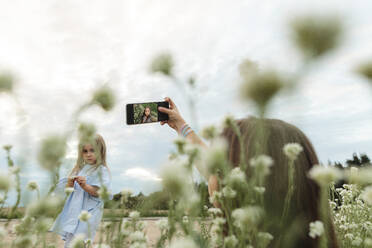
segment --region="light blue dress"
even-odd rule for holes
[[[58,216],[49,231],[57,233],[62,236],[62,240],[66,240],[67,234],[71,233],[74,235],[81,234],[85,234],[85,241],[90,238],[93,243],[96,231],[98,229],[103,213],[104,203],[102,199],[91,195],[81,188],[79,184],[75,180],[74,185],[74,191],[67,198],[62,211]],[[103,165],[99,166],[97,170],[92,170],[92,166],[86,163],[77,175],[86,177],[86,183],[92,186],[96,186],[101,187],[99,176],[99,171],[101,172],[102,184],[106,186],[110,195],[108,199],[112,200],[113,196],[111,192],[111,176],[107,168]],[[68,178],[66,177],[60,179],[54,192],[63,197],[65,188]],[[89,223],[89,229],[87,222],[80,221],[78,217],[82,210],[86,210],[92,215],[88,221]]]

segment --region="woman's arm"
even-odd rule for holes
[[[209,177],[208,184],[208,191],[210,196],[212,196],[214,192],[219,190],[218,179],[216,175],[212,175]],[[217,202],[213,202],[213,205],[216,207],[220,208],[220,204]]]
[[[172,128],[179,134],[181,134],[181,129],[184,124],[186,124],[185,120],[182,117],[173,101],[168,97],[167,98],[166,96],[165,101],[169,102],[170,108],[158,107],[158,111],[168,114],[169,118],[169,120],[165,121],[161,121],[161,125],[167,124]],[[186,137],[186,138],[194,144],[198,144],[204,147],[206,147],[206,145],[194,131],[189,133]]]
[[[158,111],[168,114],[169,118],[167,121],[161,121],[161,125],[167,124],[172,128],[173,128],[180,136],[182,131],[181,129],[184,124],[186,124],[185,120],[182,117],[176,106],[172,100],[168,97],[167,98],[166,96],[165,101],[169,102],[169,109],[167,108],[162,107],[158,107]],[[207,146],[206,145],[198,135],[193,131],[191,131],[191,132],[187,134],[186,139],[190,141],[192,144],[201,145],[201,146],[206,148]],[[202,168],[196,168],[200,171],[198,172],[206,178],[204,179],[208,179],[210,177],[206,173],[207,170],[203,170]]]
[[[170,108],[159,107],[158,110],[165,113],[169,115],[169,120],[161,122],[161,125],[168,124],[172,128],[179,134],[181,135],[181,129],[185,122],[173,101],[169,97],[165,97],[165,101],[169,102]],[[216,175],[211,175],[207,174],[206,170],[202,168],[196,168],[199,170],[200,174],[204,176],[208,181],[208,191],[210,196],[212,196],[214,191],[219,191],[218,183],[218,179]],[[193,131],[186,135],[187,140],[194,144],[200,145],[205,148],[208,147],[197,134]],[[218,202],[213,203],[215,207],[220,207]]]

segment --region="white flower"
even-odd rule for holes
[[[153,60],[151,64],[151,71],[154,73],[162,73],[169,76],[172,75],[172,71],[174,64],[173,59],[170,53],[166,52],[163,53],[158,55],[153,59]]]
[[[75,235],[75,236],[71,242],[71,247],[74,248],[84,248],[85,246],[84,241],[85,235],[83,234],[79,234]]]
[[[147,222],[141,221],[139,223],[138,221],[137,228],[142,231],[147,225]]]
[[[235,198],[235,197],[237,193],[237,192],[230,187],[229,186],[225,186],[222,190],[222,195],[223,193],[224,197],[229,198]]]
[[[66,187],[65,190],[66,195],[67,194],[72,194],[70,193],[74,192],[74,188],[72,187]]]
[[[27,189],[31,191],[39,189],[39,187],[36,181],[29,181],[27,185]]]
[[[130,244],[129,248],[147,248],[147,244],[142,242],[143,243],[136,242],[131,244]]]
[[[267,175],[270,173],[270,169],[269,168],[273,165],[273,161],[271,157],[266,155],[260,155],[256,157],[251,159],[250,161],[250,165],[255,168],[258,173],[263,175]]]
[[[225,167],[227,162],[227,143],[225,139],[221,138],[216,138],[213,142],[210,147],[205,150],[202,154],[203,154],[205,163],[208,169],[209,173],[213,174]]]
[[[106,111],[109,111],[114,107],[116,99],[114,92],[111,88],[106,85],[103,86],[95,91],[93,95],[92,103],[95,104],[99,105],[101,107]]]
[[[7,231],[1,226],[0,227],[0,238],[2,238],[6,236],[7,235]]]
[[[64,157],[66,152],[66,137],[58,135],[51,135],[42,140],[38,154],[38,160],[43,168],[52,171],[54,170],[61,165],[61,161]]]
[[[84,210],[82,210],[78,218],[79,218],[80,221],[86,222],[90,219],[91,215],[88,211]]]
[[[212,221],[214,225],[221,226],[226,223],[226,219],[219,217],[216,218],[212,220],[214,221]]]
[[[221,209],[217,208],[210,208],[209,210],[208,208],[208,213],[214,216],[222,215],[222,213]]]
[[[232,169],[228,175],[227,174],[226,182],[231,185],[232,184],[240,184],[246,182],[246,176],[244,172],[238,167]]]
[[[355,246],[360,246],[361,245],[363,241],[360,237],[356,237],[352,242],[352,245]]]
[[[189,176],[190,172],[183,166],[179,165],[176,161],[172,161],[164,166],[161,173],[162,183],[164,190],[168,191],[173,198],[178,198],[182,196],[186,191],[188,191],[191,183],[189,179]]]
[[[309,236],[314,239],[317,237],[320,237],[324,232],[324,226],[322,222],[318,220],[314,222],[311,222],[309,225],[310,232],[309,230]]]
[[[197,248],[199,247],[191,238],[187,237],[182,237],[184,238],[177,238],[172,240],[170,246],[170,248]]]
[[[133,219],[138,219],[140,217],[140,213],[137,211],[132,211],[131,213],[130,211],[129,217]]]
[[[233,248],[237,246],[238,242],[238,239],[233,235],[226,237],[224,241],[225,247],[229,248]]]
[[[100,244],[97,244],[92,247],[94,248],[110,248],[110,246],[106,244],[102,244],[104,243]]]
[[[354,239],[354,235],[352,233],[349,233],[345,234],[344,238],[345,236],[345,239],[353,240]]]
[[[242,229],[247,228],[254,228],[256,224],[258,224],[261,219],[262,219],[263,215],[263,211],[260,207],[254,206],[250,206],[248,207],[235,209],[232,213],[232,217],[234,218],[234,222],[233,224],[237,227]]]
[[[132,243],[133,242],[146,242],[146,238],[143,232],[137,231],[133,232],[132,232],[129,237]]]
[[[51,196],[44,198],[39,201],[35,201],[30,204],[27,206],[26,215],[28,215],[32,217],[35,216],[44,216],[51,217],[55,215],[56,209],[57,209],[61,206],[62,202],[63,201],[59,198],[55,196]]]
[[[13,73],[12,73],[8,71],[2,71],[4,70],[0,71],[0,93],[2,92],[6,92],[11,93],[14,85],[14,81],[15,81]]]
[[[8,191],[12,185],[10,178],[10,176],[6,173],[4,173],[0,172],[0,192],[1,190],[4,191]]]
[[[209,197],[209,200],[212,205],[214,202],[218,202],[220,201],[222,197],[222,193],[217,191],[214,191],[211,197]]]
[[[285,154],[290,160],[294,161],[298,157],[299,153],[303,151],[303,149],[301,145],[297,143],[287,143],[283,148],[283,150]]]
[[[156,224],[159,228],[160,230],[164,230],[168,229],[168,219],[164,218],[165,219],[161,219],[156,222]]]
[[[183,216],[182,222],[184,223],[188,223],[189,221],[188,216]]]
[[[257,234],[257,238],[260,245],[260,247],[267,247],[269,243],[270,243],[273,238],[273,237],[270,233],[266,232],[260,232]]]
[[[216,126],[212,125],[208,126],[202,129],[201,134],[202,137],[208,140],[213,140],[218,135]]]
[[[340,179],[342,178],[342,174],[340,170],[336,168],[332,167],[326,167],[319,165],[314,165],[309,172],[309,177],[314,180],[321,186],[328,186],[331,182],[335,182]]]
[[[368,186],[370,187],[366,187],[363,192],[362,191],[361,197],[367,204],[372,205],[372,186]]]
[[[262,194],[264,193],[266,189],[264,188],[266,187],[261,187],[255,186],[254,189],[257,193]]]
[[[16,173],[20,172],[20,167],[18,166],[14,166],[10,168],[10,172],[13,174],[18,174]]]
[[[362,185],[367,185],[372,183],[372,169],[369,167],[359,169],[354,167],[353,167],[350,169],[351,170],[346,172],[347,177],[350,182],[350,183],[354,183]]]
[[[366,238],[364,241],[364,246],[368,248],[372,247],[372,239],[370,238]]]

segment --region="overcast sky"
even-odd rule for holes
[[[113,194],[127,187],[136,192],[149,193],[160,188],[158,174],[173,147],[172,142],[177,136],[176,132],[158,123],[128,127],[125,123],[125,104],[134,102],[160,101],[166,96],[172,97],[187,121],[196,129],[200,130],[206,125],[219,123],[228,113],[240,119],[254,113],[254,107],[239,98],[240,79],[237,66],[246,58],[256,61],[261,68],[274,67],[287,72],[294,72],[301,64],[301,58],[289,39],[288,21],[295,15],[311,13],[336,14],[341,15],[346,28],[344,39],[339,48],[320,60],[303,79],[295,94],[278,96],[272,103],[269,117],[282,119],[298,126],[310,137],[321,160],[325,163],[329,160],[343,162],[355,152],[366,152],[369,156],[372,146],[372,90],[364,80],[353,74],[352,69],[359,62],[372,57],[372,34],[371,1],[324,1],[320,0],[306,1],[285,0],[277,1],[248,1],[192,0],[186,1],[164,0],[157,1],[135,0],[88,1],[77,0],[55,1],[10,1],[0,0],[0,69],[11,70],[17,75],[16,98],[0,93],[0,145],[10,144],[14,146],[12,153],[17,164],[22,167],[22,186],[32,179],[38,181],[44,191],[49,185],[49,175],[39,167],[35,157],[40,140],[49,134],[66,130],[72,115],[79,105],[88,100],[95,89],[104,82],[110,82],[117,95],[117,104],[113,111],[107,113],[95,106],[82,115],[80,120],[94,122],[105,140],[108,148],[108,163],[113,176]],[[198,122],[193,124],[184,91],[179,90],[173,82],[163,76],[150,74],[148,68],[153,57],[163,51],[172,52],[176,64],[175,75],[184,81],[189,75],[196,75],[198,92],[187,92],[196,98]],[[69,140],[69,150],[61,170],[61,176],[65,176],[71,169],[76,158],[76,137]],[[5,152],[0,150],[0,170],[7,169]],[[13,191],[9,202],[15,201]]]

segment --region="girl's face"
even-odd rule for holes
[[[96,157],[94,149],[92,145],[91,144],[87,144],[83,146],[83,150],[82,152],[83,158],[86,163],[91,164],[91,165],[96,163]]]
[[[150,108],[146,108],[145,111],[145,115],[148,116],[150,115]]]

